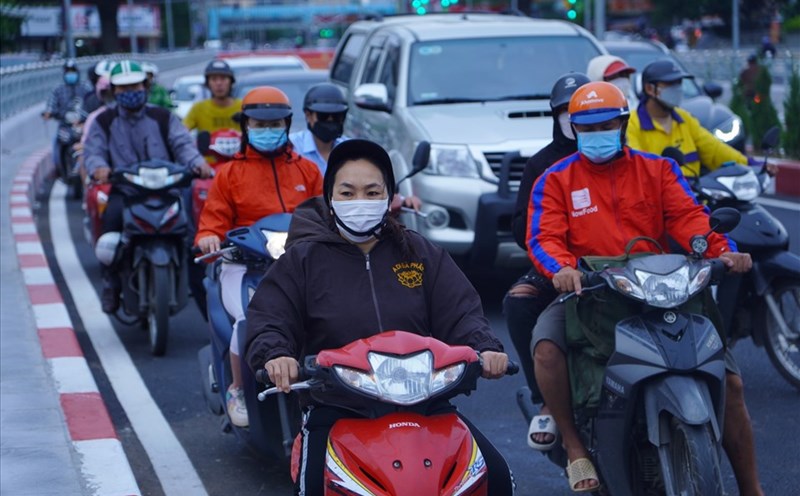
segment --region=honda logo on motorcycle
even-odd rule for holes
[[[677,315],[673,312],[669,311],[664,313],[663,318],[666,323],[671,324],[675,323],[677,319]]]

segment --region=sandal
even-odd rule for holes
[[[554,418],[548,414],[541,415],[537,415],[533,417],[528,430],[527,441],[529,447],[539,451],[549,451],[556,444],[558,433]],[[535,440],[533,436],[537,434],[551,434],[553,437],[552,441],[548,443],[540,443]]]
[[[573,492],[592,492],[600,489],[599,479],[593,464],[588,458],[580,458],[568,463],[566,470],[570,487]],[[597,481],[597,485],[585,487],[580,489],[576,488],[579,483],[583,481],[589,481],[592,480]]]

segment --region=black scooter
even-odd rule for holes
[[[753,261],[752,270],[747,274],[728,277],[724,285],[719,286],[717,298],[725,327],[725,333],[730,343],[749,337],[759,346],[763,346],[774,366],[789,383],[800,389],[800,258],[789,251],[789,235],[780,221],[754,200],[763,194],[770,179],[766,171],[767,158],[759,173],[749,167],[736,164],[722,167],[698,178],[689,181],[698,199],[706,204],[711,211],[724,207],[734,208],[741,213],[742,221],[729,235],[740,251],[750,253]],[[780,130],[776,127],[769,130],[763,138],[762,148],[768,152],[778,144]],[[678,150],[665,150],[663,154],[680,161],[682,156]]]
[[[74,199],[80,199],[83,193],[83,189],[78,167],[78,155],[74,149],[75,145],[80,142],[83,131],[85,116],[81,109],[81,100],[77,98],[72,101],[71,109],[66,112],[59,123],[57,131],[57,139],[59,146],[59,155],[60,167],[57,171],[58,176],[68,187],[70,196]]]
[[[719,455],[723,424],[725,381],[724,346],[717,330],[709,319],[685,306],[697,300],[712,281],[719,281],[726,269],[722,261],[701,259],[708,247],[707,235],[696,235],[691,239],[692,255],[662,254],[631,258],[622,266],[585,270],[587,283],[580,300],[570,302],[575,293],[561,296],[560,303],[582,305],[583,298],[596,296],[602,299],[621,294],[632,310],[629,315],[616,323],[607,364],[593,362],[595,367],[605,367],[601,381],[592,384],[597,392],[597,404],[574,405],[576,425],[599,473],[605,491],[616,496],[651,495],[677,496],[682,495],[710,496],[723,494]],[[739,213],[732,209],[721,209],[711,215],[712,230],[723,234],[734,228],[739,220]],[[534,415],[527,387],[516,394],[519,405],[528,423]],[[545,455],[562,469],[568,460],[559,440]],[[569,361],[578,360],[576,348],[570,345]]]

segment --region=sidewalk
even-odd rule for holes
[[[0,493],[25,496],[74,495],[139,495],[140,491],[87,363],[77,342],[68,313],[50,272],[37,232],[33,214],[36,192],[50,165],[47,138],[31,131],[31,116],[37,117],[40,109],[35,108],[0,124],[0,144],[2,151],[0,162],[2,215],[0,219],[0,293],[0,481]],[[36,131],[45,129],[38,123]]]

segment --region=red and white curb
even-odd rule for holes
[[[21,167],[13,182],[10,198],[11,225],[20,267],[27,289],[35,320],[43,354],[48,363],[53,380],[59,394],[60,403],[71,440],[80,461],[80,469],[86,486],[93,495],[137,495],[141,493],[105,405],[75,335],[70,317],[59,290],[52,276],[37,232],[31,209],[31,199],[41,164],[51,157],[47,148],[30,156]]]

